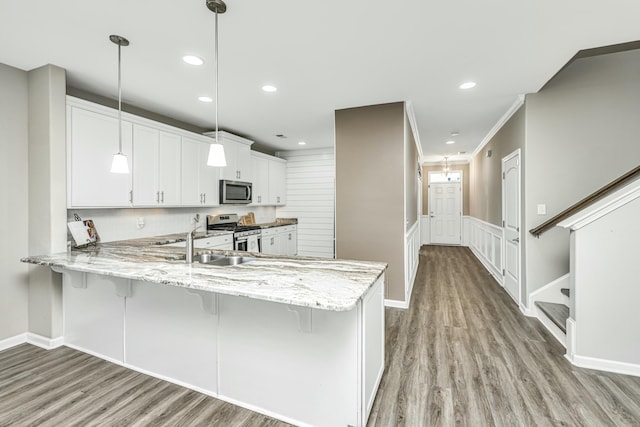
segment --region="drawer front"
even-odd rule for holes
[[[199,239],[194,240],[194,247],[201,249],[212,249],[217,246],[229,247],[228,246],[233,244],[233,238],[231,234],[229,235],[215,236]]]

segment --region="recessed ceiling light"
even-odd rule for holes
[[[202,58],[192,55],[186,55],[182,58],[185,63],[198,66],[203,64],[204,62]]]
[[[454,140],[450,140],[445,142],[447,143],[445,144],[450,145],[455,143],[455,142]]]
[[[263,87],[262,85],[262,90],[266,92],[276,92],[277,90],[277,88],[275,86],[271,85],[264,85]]]
[[[472,81],[468,81],[470,82],[465,82],[461,84],[460,84],[459,88],[462,89],[470,89],[476,86],[476,83]]]
[[[461,135],[460,134],[460,132],[458,131],[452,131],[450,135],[453,137]]]
[[[287,137],[286,135],[282,134],[276,134],[275,136],[279,138],[286,139]]]
[[[306,145],[306,142],[305,141],[302,141],[298,142],[298,145]]]
[[[213,101],[213,99],[207,96],[202,96],[198,97],[198,100],[202,102],[209,103]]]

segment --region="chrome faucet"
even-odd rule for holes
[[[202,225],[196,225],[193,229],[187,233],[186,240],[186,255],[185,259],[187,264],[193,263],[194,243],[194,233]],[[195,224],[199,223],[199,213],[193,219]]]

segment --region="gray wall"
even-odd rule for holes
[[[29,100],[29,224],[29,254],[34,255],[65,251],[67,238],[66,225],[66,146],[65,140],[66,130],[66,79],[65,70],[55,66],[47,65],[28,72]],[[29,331],[45,337],[54,338],[62,336],[62,312],[61,275],[47,267],[31,266],[29,276]]]
[[[640,155],[640,51],[636,50],[594,57],[579,59],[560,73],[540,92],[526,96],[526,135],[527,140],[525,185],[526,189],[524,210],[527,231],[640,164]],[[527,232],[527,292],[530,292],[569,272],[569,235],[565,230],[555,228],[536,239]],[[536,204],[547,204],[547,216],[536,215]]]
[[[386,274],[387,285],[385,295],[389,299],[404,301],[404,238],[405,234],[404,211],[405,204],[403,188],[405,184],[404,165],[404,136],[405,116],[403,103],[386,104],[335,111],[336,154],[336,258],[387,262],[389,266]]]
[[[20,258],[28,255],[28,101],[28,90],[27,73],[0,63],[0,231],[0,325],[0,341],[27,332],[28,326],[28,294],[27,265],[19,262]]]
[[[521,107],[505,124],[472,160],[470,164],[470,180],[469,215],[494,225],[501,226],[502,218],[502,182],[501,175],[503,158],[516,150],[521,148],[521,165],[525,164],[526,154],[524,150],[525,146],[525,107]],[[524,165],[520,176],[525,176]],[[486,156],[491,150],[491,157]],[[523,203],[526,198],[522,195]]]

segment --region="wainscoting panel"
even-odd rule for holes
[[[474,254],[502,286],[503,282],[503,277],[502,273],[503,267],[503,256],[502,252],[503,230],[501,227],[488,223],[473,217],[465,216],[463,219],[464,238],[468,239],[468,245]]]

